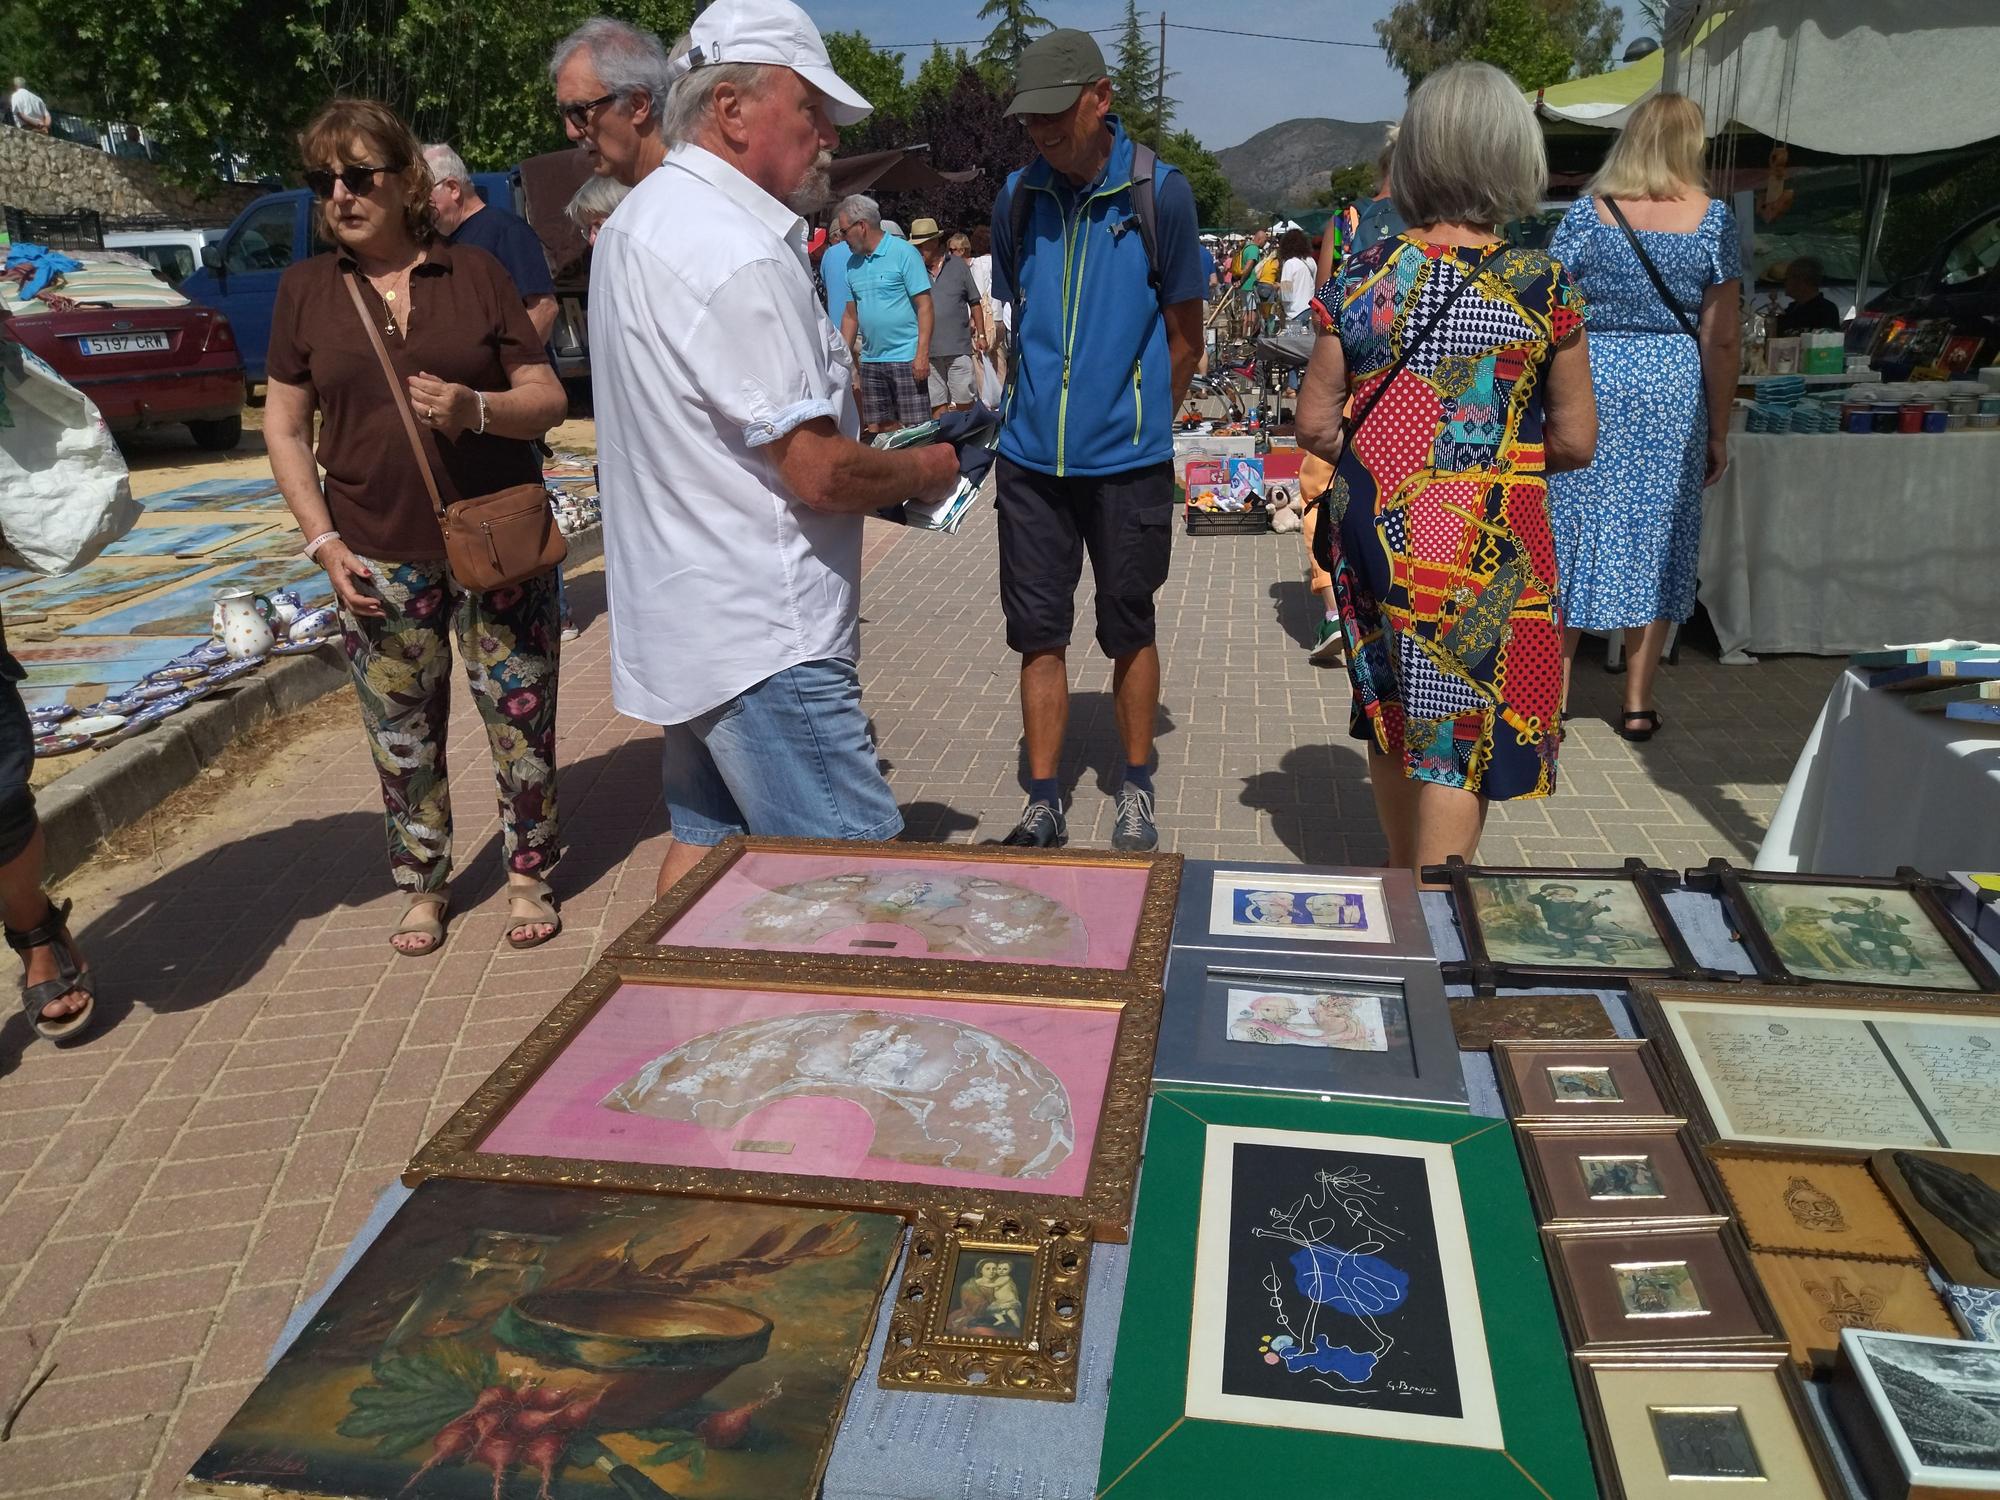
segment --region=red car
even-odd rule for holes
[[[83,305],[64,311],[16,312],[12,287],[0,291],[0,334],[31,349],[95,403],[113,433],[184,423],[198,446],[213,451],[233,450],[241,439],[245,372],[230,323],[219,311],[196,305]],[[173,296],[161,282],[159,292]]]

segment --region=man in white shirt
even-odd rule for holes
[[[52,117],[44,100],[29,89],[25,77],[15,76],[13,80],[14,90],[9,100],[9,106],[17,126],[47,134],[51,130]]]
[[[661,120],[672,149],[603,226],[594,252],[590,328],[605,524],[614,706],[623,714],[663,725],[663,782],[674,834],[658,880],[662,891],[726,836],[737,832],[864,839],[894,837],[903,823],[878,763],[858,684],[858,588],[864,514],[905,499],[942,499],[958,482],[957,456],[947,444],[889,452],[860,444],[848,354],[815,295],[800,213],[825,206],[826,168],[839,126],[864,118],[869,105],[833,71],[818,29],[791,0],[717,0],[675,47]]]

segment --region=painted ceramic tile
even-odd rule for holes
[[[1976,984],[1909,892],[1855,887],[1845,892],[1835,887],[1756,880],[1743,882],[1743,889],[1780,959],[1800,979],[1975,990]]]
[[[1671,967],[1672,959],[1660,938],[1635,886],[1628,881],[1589,880],[1577,883],[1552,878],[1474,875],[1467,880],[1482,936],[1492,963],[1529,967],[1559,965],[1621,970]]]
[[[1946,1283],[1944,1295],[1953,1315],[1969,1340],[2000,1344],[2000,1290],[1983,1287],[1972,1287]]]
[[[1227,1037],[1231,1041],[1386,1053],[1390,1044],[1380,996],[1369,994],[1345,994],[1334,991],[1277,993],[1258,989],[1233,987],[1228,990]]]

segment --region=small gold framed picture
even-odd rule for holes
[[[1087,1224],[1010,1215],[938,1209],[917,1218],[894,1306],[878,1382],[884,1387],[1073,1402],[1091,1241]]]

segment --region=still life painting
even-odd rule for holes
[[[1661,939],[1636,886],[1626,878],[1553,879],[1542,873],[1530,876],[1474,874],[1465,878],[1489,960],[1496,965],[1522,967],[1590,967],[1617,970],[1671,969],[1674,961]]]
[[[1782,964],[1799,980],[1974,991],[1980,987],[1909,890],[1891,888],[1848,887],[1744,879],[1739,886]]]
[[[1386,944],[1394,940],[1379,878],[1300,874],[1287,877],[1272,872],[1218,869],[1212,876],[1210,937],[1256,937],[1331,943]]]
[[[1331,992],[1281,993],[1234,987],[1228,990],[1227,1034],[1229,1041],[1375,1052],[1388,1051],[1389,1038],[1380,995]]]
[[[434,1181],[419,1187],[195,1465],[189,1480],[199,1494],[470,1500],[496,1496],[807,1500],[814,1494],[902,1232],[893,1216],[525,1186]]]

